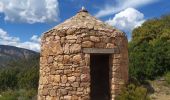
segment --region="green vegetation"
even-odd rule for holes
[[[36,100],[36,96],[34,95],[38,92],[34,89],[31,89],[27,90],[23,89],[18,90],[14,91],[16,90],[8,90],[1,93],[2,97],[1,95],[0,100]]]
[[[170,15],[166,16],[164,16],[159,19],[154,19],[146,21],[142,26],[135,29],[134,30],[132,34],[132,39],[129,43],[129,71],[130,79],[135,80],[135,82],[130,82],[130,85],[123,89],[121,93],[117,98],[117,100],[149,100],[148,95],[147,89],[142,86],[148,80],[153,80],[164,75],[165,79],[168,84],[170,84]],[[21,60],[9,63],[6,68],[1,68],[0,71],[0,100],[19,100],[17,99],[25,100],[29,100],[35,98],[36,98],[37,90],[38,86],[39,70],[39,56],[32,58],[28,60]],[[139,85],[132,85],[134,84],[138,83],[137,84]]]
[[[27,60],[21,60],[9,63],[7,67],[3,68],[0,69],[0,100],[29,100],[36,97],[38,85],[39,75],[39,56],[36,56]]]
[[[159,19],[155,19],[146,21],[142,26],[135,29],[134,30],[132,34],[132,39],[129,44],[129,61],[130,59],[129,69],[130,77],[133,78],[137,79],[139,82],[143,82],[146,80],[154,79],[159,76],[163,75],[165,73],[170,70],[170,16],[164,16]]]
[[[115,99],[118,100],[150,100],[148,96],[147,95],[147,89],[141,86],[136,86],[133,84],[128,85],[126,88],[123,88],[121,94]]]
[[[165,79],[168,84],[170,85],[170,72],[167,72],[165,75]]]
[[[120,100],[147,100],[149,99],[147,91],[150,90],[145,88],[142,86],[147,84],[145,83],[148,83],[148,80],[153,80],[163,76],[167,82],[168,83],[170,84],[170,15],[166,15],[168,16],[164,16],[159,19],[154,19],[146,21],[142,26],[137,28],[133,30],[132,35],[132,39],[129,43],[129,71],[130,79],[136,81],[131,81],[132,84],[129,85],[125,88],[123,90],[120,95],[117,99]],[[137,85],[132,85],[134,84],[139,84]]]

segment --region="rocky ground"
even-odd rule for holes
[[[170,84],[169,86],[163,78],[161,79],[155,80],[150,82],[150,84],[152,87],[154,91],[154,93],[150,95],[151,99],[152,100],[170,100]]]

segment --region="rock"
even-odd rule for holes
[[[70,56],[68,55],[64,55],[63,63],[66,64],[68,64],[70,61]]]
[[[111,43],[107,43],[106,48],[114,48],[115,46],[115,45]]]
[[[56,62],[54,63],[62,62],[64,57],[62,56],[64,55],[59,55],[54,58],[54,59]]]
[[[65,54],[69,54],[69,51],[70,47],[69,49],[70,46],[67,42],[64,47],[64,52]]]
[[[55,75],[54,80],[55,84],[56,83],[60,82],[60,75]]]
[[[94,46],[94,43],[90,41],[85,41],[83,42],[82,43],[82,47],[89,48]]]
[[[60,91],[61,95],[67,95],[68,93],[69,92],[65,89],[61,89]]]
[[[48,64],[52,63],[53,62],[53,58],[54,57],[50,56],[48,58]]]
[[[77,82],[75,82],[70,85],[74,87],[79,87],[79,83]]]
[[[71,96],[70,96],[66,95],[68,96],[64,96],[64,100],[71,100]]]
[[[90,76],[87,74],[82,74],[81,77],[80,77],[82,82],[86,82],[90,81]]]
[[[59,41],[55,42],[50,43],[50,46],[52,53],[58,55],[58,54],[62,54],[63,52],[63,47],[62,49],[61,45]]]
[[[42,95],[44,96],[48,95],[49,92],[48,89],[44,88],[42,91]]]
[[[55,36],[55,40],[59,40],[61,38],[59,36]]]
[[[90,65],[90,55],[89,54],[85,54],[85,65],[88,66]]]
[[[70,53],[77,53],[81,51],[81,45],[79,44],[74,44],[70,46]]]
[[[76,40],[77,38],[77,36],[69,35],[65,37],[67,38],[65,39],[70,40]]]
[[[68,29],[66,33],[66,34],[70,35],[75,33],[74,32],[77,30],[75,29]]]
[[[70,76],[72,77],[68,77],[68,81],[74,82],[76,79],[76,77],[74,76]]]
[[[100,42],[100,38],[99,37],[91,36],[90,35],[90,40],[94,42]]]
[[[65,75],[64,74],[61,78],[61,82],[64,83],[68,82],[67,81],[67,76]]]
[[[73,62],[78,63],[80,63],[81,59],[82,61],[81,55],[75,55],[73,58]]]
[[[55,90],[51,90],[50,92],[50,96],[57,96],[57,94]]]

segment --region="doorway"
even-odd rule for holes
[[[91,54],[90,57],[90,71],[91,81],[90,90],[91,88],[90,96],[91,100],[110,100],[110,88],[109,73],[109,55],[107,54]]]

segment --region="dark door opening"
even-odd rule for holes
[[[94,54],[90,56],[90,69],[91,79],[91,83],[90,87],[91,89],[90,96],[91,100],[110,100],[110,88],[109,73],[109,55],[103,55],[105,54],[101,55]]]

